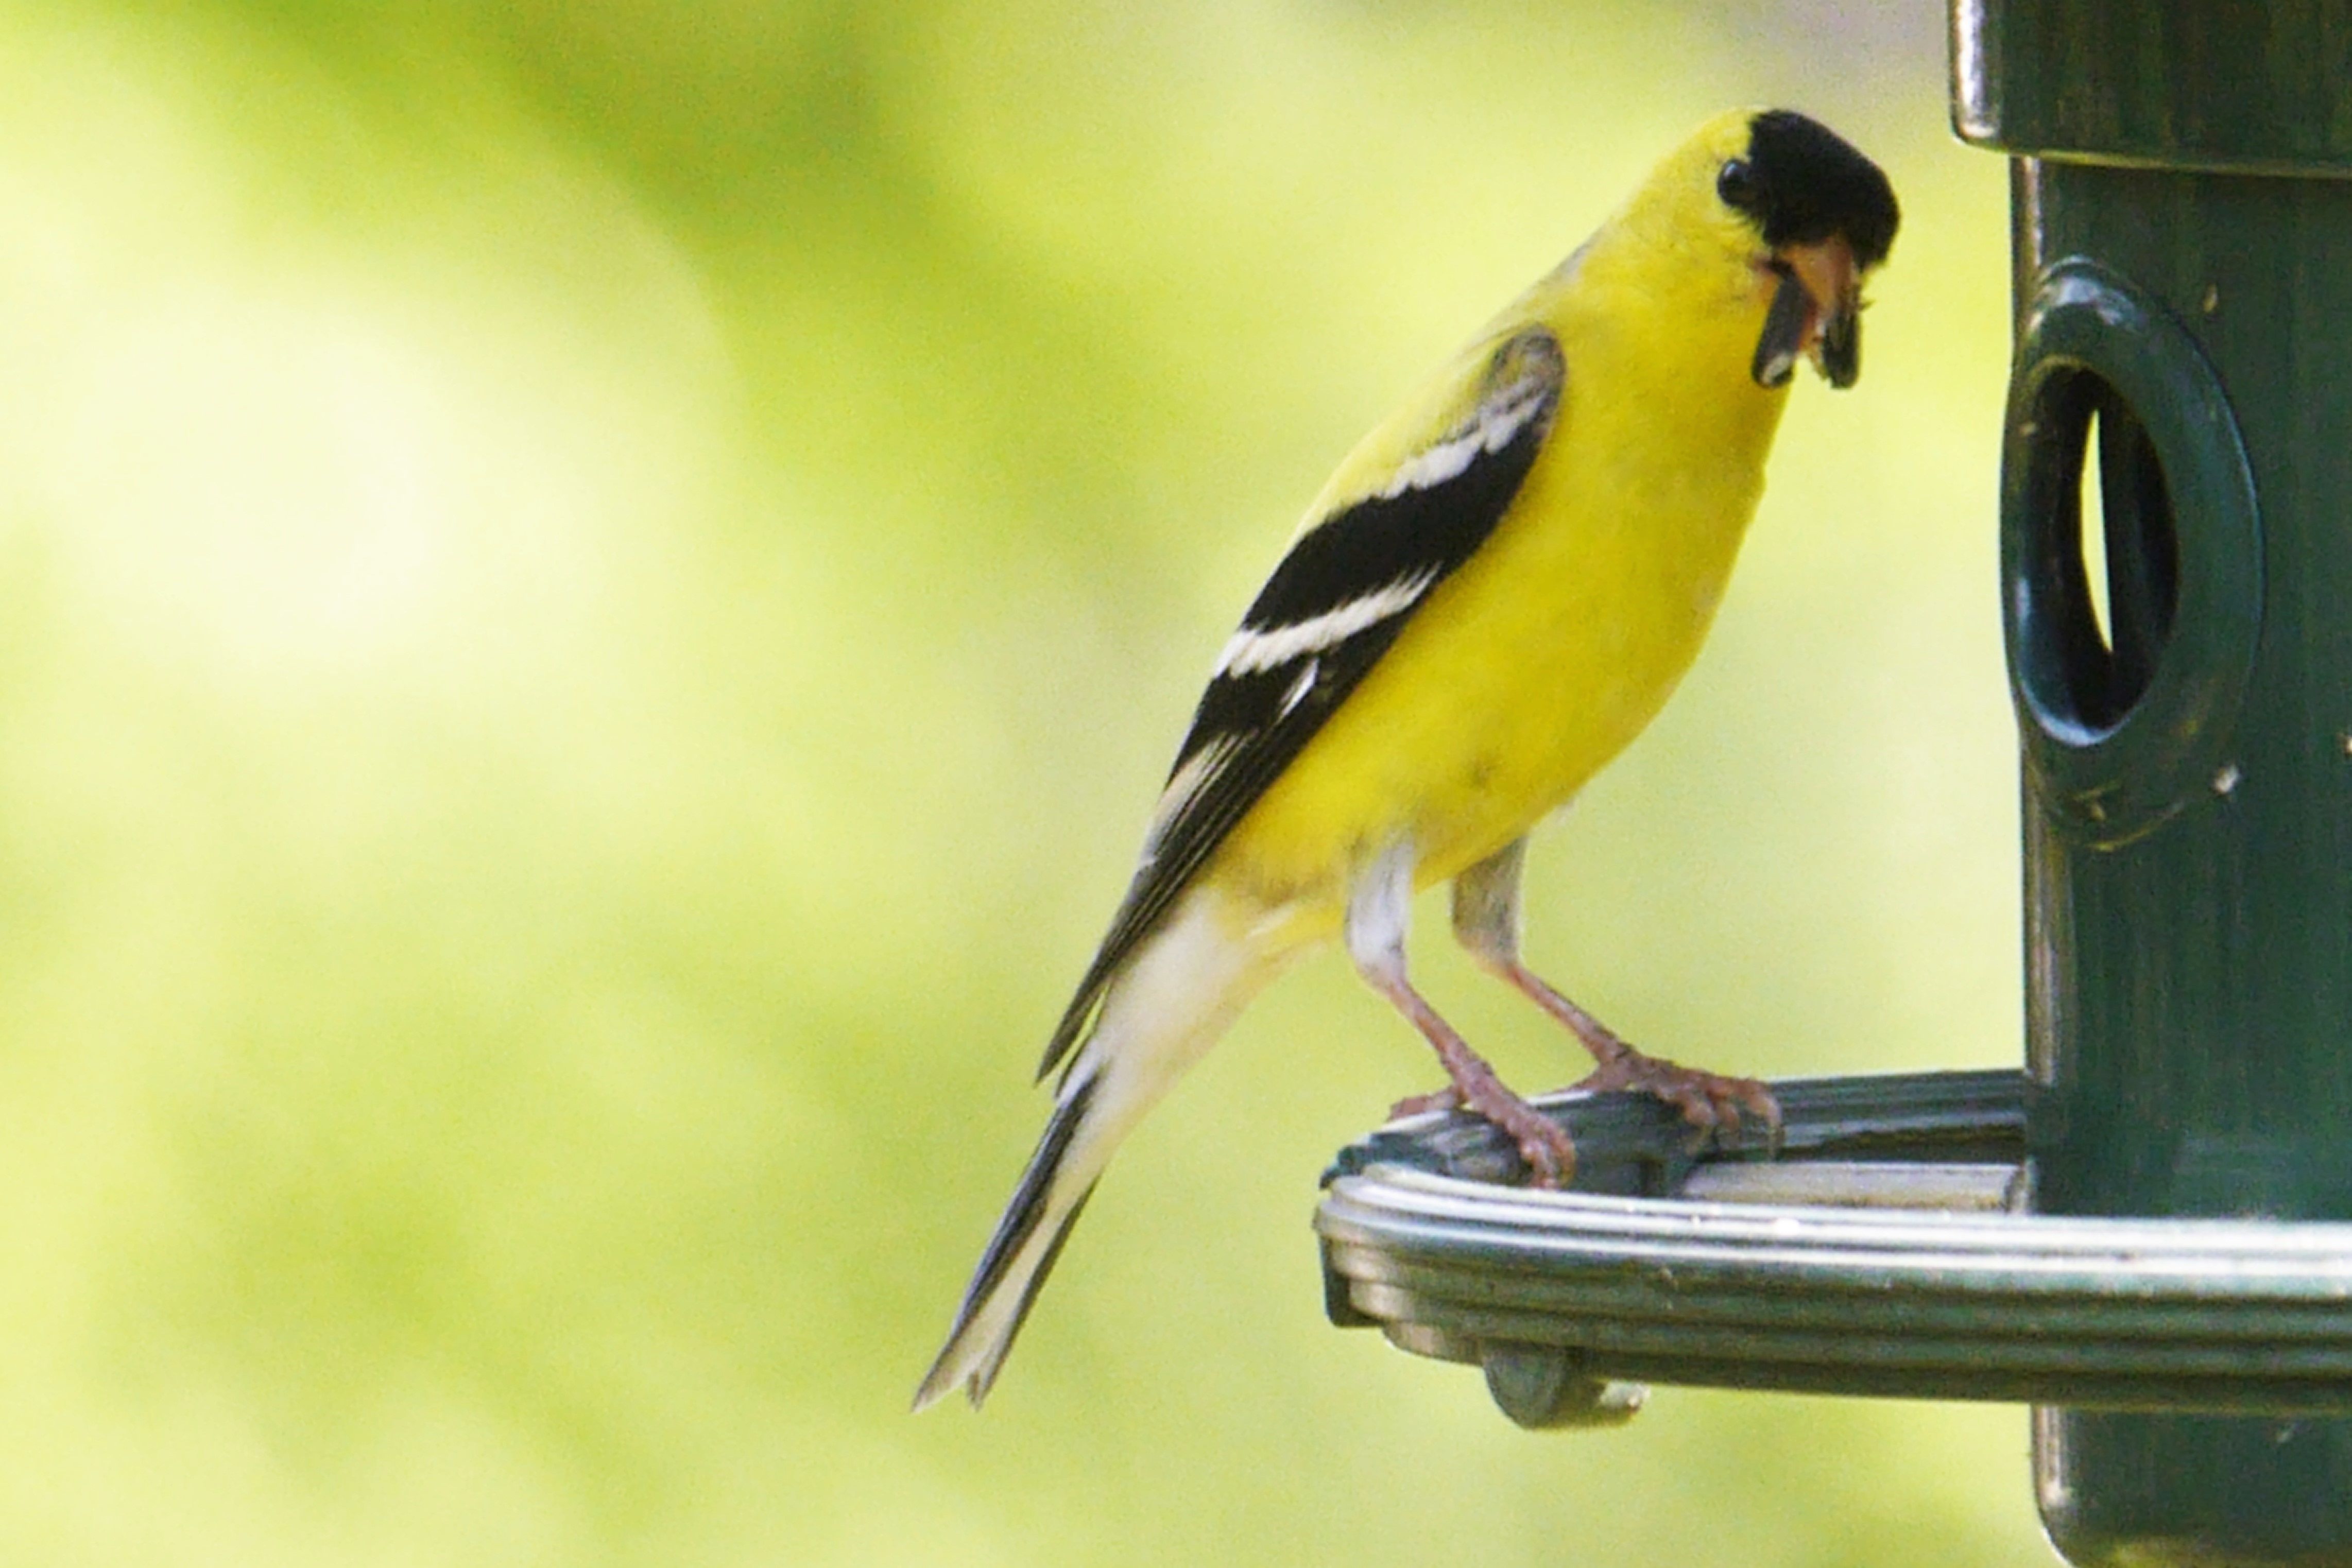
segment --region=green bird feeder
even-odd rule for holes
[[[1418,1353],[1480,1364],[1502,1409],[1526,1426],[1607,1425],[1632,1416],[1644,1381],[2032,1403],[2036,1497],[2053,1543],[2073,1563],[2352,1563],[2352,5],[1954,0],[1953,118],[1963,140],[2011,158],[2016,350],[2002,448],[2000,600],[2021,748],[2027,1015],[2024,1070],[1784,1083],[1785,1145],[1693,1155],[1664,1109],[1617,1095],[1549,1101],[1580,1145],[1577,1192],[1526,1192],[1508,1141],[1462,1117],[1401,1122],[1342,1153],[1318,1214],[1331,1317]],[[2082,517],[2084,465],[2096,464],[2104,516]],[[2087,559],[2104,558],[2104,624]]]

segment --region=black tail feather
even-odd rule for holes
[[[969,1387],[970,1399],[975,1409],[982,1404],[1023,1326],[1047,1277],[1052,1271],[1071,1232],[1096,1188],[1092,1182],[1060,1223],[1040,1263],[1024,1286],[1018,1305],[998,1343],[974,1372]]]
[[[974,1320],[1004,1285],[1013,1264],[1045,1218],[1055,1181],[1080,1128],[1084,1124],[1100,1079],[1091,1074],[1070,1088],[1057,1104],[988,1244],[962,1300],[945,1343],[922,1385],[927,1392]],[[992,1378],[1092,1188],[1092,1184],[1063,1219],[1043,1261],[1025,1284],[1011,1324],[993,1354],[982,1364],[972,1385],[975,1404]]]

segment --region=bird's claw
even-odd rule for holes
[[[1729,1146],[1749,1119],[1766,1127],[1770,1150],[1780,1151],[1783,1113],[1769,1088],[1759,1081],[1694,1069],[1623,1046],[1620,1053],[1571,1087],[1581,1092],[1620,1091],[1649,1095],[1675,1108],[1695,1131],[1693,1153],[1709,1145]],[[1391,1120],[1425,1113],[1467,1111],[1483,1118],[1513,1139],[1538,1186],[1565,1186],[1576,1168],[1573,1142],[1566,1132],[1496,1081],[1477,1086],[1489,1092],[1466,1094],[1458,1085],[1398,1100],[1390,1110]]]
[[[1423,1094],[1405,1097],[1394,1102],[1389,1113],[1391,1121],[1432,1113],[1450,1113],[1461,1108],[1461,1096],[1457,1090],[1450,1086],[1444,1089]]]
[[[1679,1110],[1685,1121],[1696,1129],[1702,1147],[1708,1140],[1723,1145],[1735,1139],[1747,1117],[1765,1124],[1772,1147],[1778,1150],[1782,1128],[1782,1113],[1770,1089],[1759,1081],[1692,1069],[1627,1048],[1573,1086],[1587,1091],[1620,1090],[1648,1094]]]
[[[1457,1085],[1397,1101],[1391,1110],[1391,1119],[1425,1113],[1466,1111],[1485,1120],[1512,1140],[1529,1170],[1532,1186],[1546,1188],[1563,1188],[1572,1180],[1576,1166],[1575,1145],[1568,1133],[1496,1080],[1489,1080],[1467,1093]]]
[[[1549,1189],[1563,1189],[1572,1183],[1576,1167],[1575,1144],[1565,1130],[1516,1097],[1508,1107],[1497,1111],[1482,1109],[1479,1113],[1513,1139],[1530,1171],[1530,1186]]]

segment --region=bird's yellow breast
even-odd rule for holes
[[[1505,326],[1542,319],[1559,340],[1569,371],[1553,432],[1495,534],[1419,610],[1381,660],[1221,846],[1209,874],[1249,905],[1298,921],[1302,939],[1335,925],[1354,871],[1402,836],[1412,841],[1421,886],[1445,880],[1515,840],[1572,796],[1649,723],[1691,664],[1710,624],[1762,489],[1764,460],[1785,398],[1744,373],[1761,308],[1749,298],[1694,300],[1687,292],[1617,279],[1601,256],[1538,288],[1505,317]],[[1333,481],[1342,492],[1351,470],[1390,463],[1399,433],[1384,426]]]

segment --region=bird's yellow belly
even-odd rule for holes
[[[1677,475],[1662,485],[1627,486],[1622,476],[1538,468],[1528,481],[1568,496],[1608,496],[1613,505],[1561,505],[1539,494],[1472,561],[1431,597],[1382,660],[1234,831],[1216,857],[1216,880],[1262,911],[1279,911],[1305,940],[1336,927],[1352,872],[1402,837],[1413,843],[1419,886],[1445,880],[1517,839],[1571,797],[1651,721],[1692,663],[1713,617],[1760,490],[1760,465],[1733,462],[1699,476]]]

